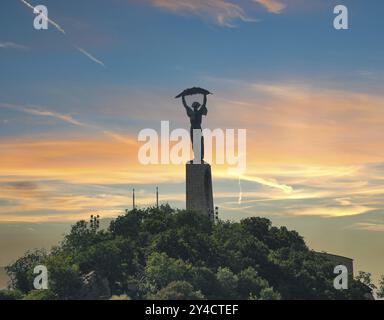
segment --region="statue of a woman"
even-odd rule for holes
[[[194,137],[200,137],[201,141],[201,160],[203,163],[204,155],[204,138],[202,134],[202,130],[201,125],[202,121],[202,117],[207,115],[208,111],[206,107],[207,99],[207,94],[204,94],[204,98],[202,106],[199,102],[192,102],[192,108],[188,106],[185,99],[185,95],[182,96],[182,103],[186,110],[187,114],[190,119],[190,125],[191,123],[190,131],[191,141],[193,146]]]

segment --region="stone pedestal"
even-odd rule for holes
[[[213,194],[212,187],[211,166],[207,163],[198,164],[186,163],[186,206],[187,210],[192,210],[198,213],[203,214],[208,216],[212,219],[214,219],[214,213]]]

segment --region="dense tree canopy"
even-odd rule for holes
[[[87,298],[140,299],[365,299],[371,292],[366,274],[361,274],[359,279],[349,279],[349,290],[335,290],[333,286],[334,273],[332,263],[309,249],[300,235],[283,227],[274,227],[268,219],[255,217],[245,219],[239,222],[213,222],[203,215],[183,210],[175,210],[167,206],[130,211],[112,221],[107,229],[99,230],[92,228],[84,220],[76,223],[60,244],[48,253],[41,251],[29,252],[7,268],[14,290],[12,294],[3,292],[3,296],[30,299],[80,299]],[[42,292],[33,290],[33,269],[36,264],[44,264],[49,272],[49,289]],[[100,283],[108,287],[108,291],[89,289],[90,283],[100,287]]]
[[[384,299],[384,275],[383,275],[380,280],[380,287],[377,293],[378,297],[382,299]]]

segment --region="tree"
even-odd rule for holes
[[[269,237],[269,232],[272,224],[271,221],[265,218],[257,217],[250,217],[252,218],[247,218],[241,221],[241,226],[254,237],[262,241],[266,241]]]
[[[0,300],[21,300],[23,297],[23,293],[18,290],[0,290]]]
[[[383,274],[380,280],[379,286],[380,286],[377,292],[377,293],[378,298],[384,298],[384,276]]]
[[[48,254],[43,250],[26,251],[25,255],[9,266],[8,265],[5,269],[11,280],[11,287],[22,292],[22,293],[26,293],[34,289],[33,286],[33,281],[36,275],[33,273],[35,266],[43,264]]]
[[[308,248],[299,234],[284,227],[274,227],[269,219],[253,217],[238,222],[220,221],[213,223],[208,217],[184,210],[175,210],[166,205],[159,208],[135,209],[113,220],[107,230],[91,229],[84,220],[74,224],[62,242],[48,253],[40,250],[28,252],[7,268],[12,288],[20,291],[22,295],[17,295],[18,291],[0,292],[0,298],[57,299],[80,299],[90,297],[97,299],[108,299],[112,296],[123,298],[125,294],[133,299],[157,298],[162,299],[178,298],[236,299],[371,299],[373,287],[370,274],[361,272],[356,280],[350,278],[348,290],[336,290],[333,286],[334,277],[332,264],[326,259]],[[33,284],[34,277],[33,270],[40,263],[48,268],[48,291],[34,291]],[[384,278],[377,294],[384,294]]]
[[[157,300],[201,300],[205,299],[204,295],[199,291],[195,291],[192,285],[185,281],[174,281],[169,283],[166,287],[160,290],[154,295],[150,298]]]
[[[217,299],[218,294],[220,291],[219,283],[216,277],[216,273],[211,270],[210,268],[206,267],[195,267],[191,270],[192,278],[190,282],[194,288],[198,288],[207,299]]]
[[[58,298],[57,295],[50,290],[33,290],[28,293],[28,294],[24,296],[23,300],[55,300]]]
[[[125,239],[119,236],[112,240],[106,240],[92,245],[79,252],[76,258],[81,273],[84,274],[94,271],[102,278],[106,278],[109,282],[109,283],[113,290],[117,283],[122,283],[129,275],[134,274],[137,270],[137,264],[134,246],[129,239]]]
[[[248,267],[239,273],[238,278],[238,290],[240,299],[247,299],[251,295],[259,295],[262,290],[269,287],[268,281],[260,277],[257,272],[253,267]]]
[[[162,288],[166,286],[171,282],[176,281],[180,281],[184,280],[189,277],[192,267],[192,265],[187,263],[180,259],[174,259],[167,256],[167,254],[163,253],[154,252],[148,257],[147,262],[145,269],[145,274],[146,280],[156,288],[158,289]]]
[[[72,261],[71,257],[63,254],[59,255],[49,256],[46,260],[46,264],[48,271],[49,276],[48,281],[49,289],[56,295],[58,299],[66,300],[67,299],[76,299],[79,292],[82,286],[81,275],[79,271],[79,266]]]
[[[67,250],[68,251],[73,250],[74,252],[78,251],[87,246],[92,242],[92,236],[94,233],[88,226],[87,222],[82,220],[73,225],[69,234],[64,237],[64,240],[61,246],[63,250]]]
[[[281,297],[280,293],[276,292],[273,288],[266,288],[262,289],[259,295],[251,294],[249,298],[251,300],[281,300],[282,297]]]
[[[218,281],[219,285],[219,289],[218,296],[219,299],[238,299],[239,297],[237,292],[238,282],[239,280],[237,276],[228,268],[224,267],[220,267],[217,272],[216,277]]]
[[[132,240],[136,240],[140,238],[139,234],[142,229],[142,223],[148,213],[148,212],[135,209],[122,216],[120,216],[111,222],[109,229],[114,235],[128,237],[132,239]]]
[[[371,289],[371,291],[375,290],[376,288],[376,287],[372,282],[371,275],[372,277],[371,273],[360,271],[359,272],[356,278],[356,280],[358,280],[359,281],[367,287]]]

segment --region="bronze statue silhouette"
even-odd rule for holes
[[[200,154],[202,163],[204,159],[204,136],[203,138],[201,123],[202,125],[202,117],[207,115],[208,111],[206,106],[207,100],[207,95],[211,93],[205,89],[193,87],[193,88],[184,90],[183,92],[176,97],[177,98],[181,97],[183,105],[190,120],[190,134],[192,146],[193,148],[194,144],[193,145],[194,138],[194,131],[196,137],[201,137],[201,152]],[[193,95],[195,94],[201,94],[204,96],[202,105],[198,102],[193,102],[191,108],[187,103],[184,96]]]

